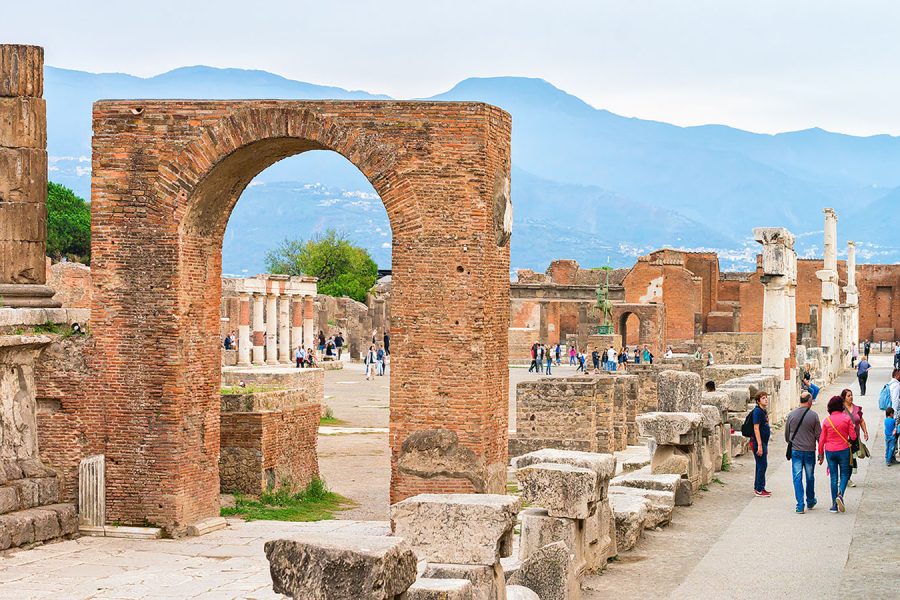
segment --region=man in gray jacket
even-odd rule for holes
[[[791,455],[793,482],[796,500],[796,513],[801,514],[805,513],[805,508],[812,509],[816,504],[814,473],[817,442],[821,431],[821,427],[818,414],[811,410],[813,401],[812,395],[807,391],[803,391],[800,398],[801,404],[788,415],[784,430],[786,442],[792,443],[792,451]],[[804,471],[806,476],[806,487],[804,496],[803,475]]]

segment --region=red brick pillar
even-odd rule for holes
[[[314,329],[314,298],[311,296],[303,296],[303,341],[305,349],[314,348],[316,343],[314,339],[316,335]]]
[[[291,298],[291,339],[292,351],[296,351],[298,347],[303,346],[303,330],[302,305],[301,296],[292,293]]]

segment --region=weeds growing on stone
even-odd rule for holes
[[[722,486],[726,485],[725,482],[724,482],[718,478],[714,478],[713,477],[712,482]]]
[[[699,486],[699,490],[704,492],[708,492],[709,491],[709,487],[705,484],[703,484]]]
[[[731,465],[727,452],[722,454],[721,470],[726,472],[730,471]]]
[[[331,426],[336,426],[341,425],[345,423],[344,421],[335,417],[332,410],[330,406],[326,406],[325,413],[320,418],[320,425]]]
[[[323,479],[314,478],[305,489],[298,492],[291,492],[289,488],[284,486],[276,490],[263,493],[258,499],[245,496],[239,493],[234,494],[235,507],[222,507],[220,511],[221,516],[238,516],[248,521],[257,520],[298,521],[308,522],[334,519],[334,511],[345,510],[355,506],[354,502],[336,493],[329,491]]]

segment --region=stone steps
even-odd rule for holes
[[[0,515],[0,551],[12,548],[24,546],[37,542],[42,542],[77,533],[78,525],[77,516],[74,505],[68,504],[51,504],[45,506],[16,511]]]

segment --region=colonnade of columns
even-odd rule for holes
[[[241,366],[290,364],[294,362],[294,353],[298,347],[311,348],[314,344],[314,298],[316,287],[314,278],[268,275],[231,281],[238,298],[237,364]]]

